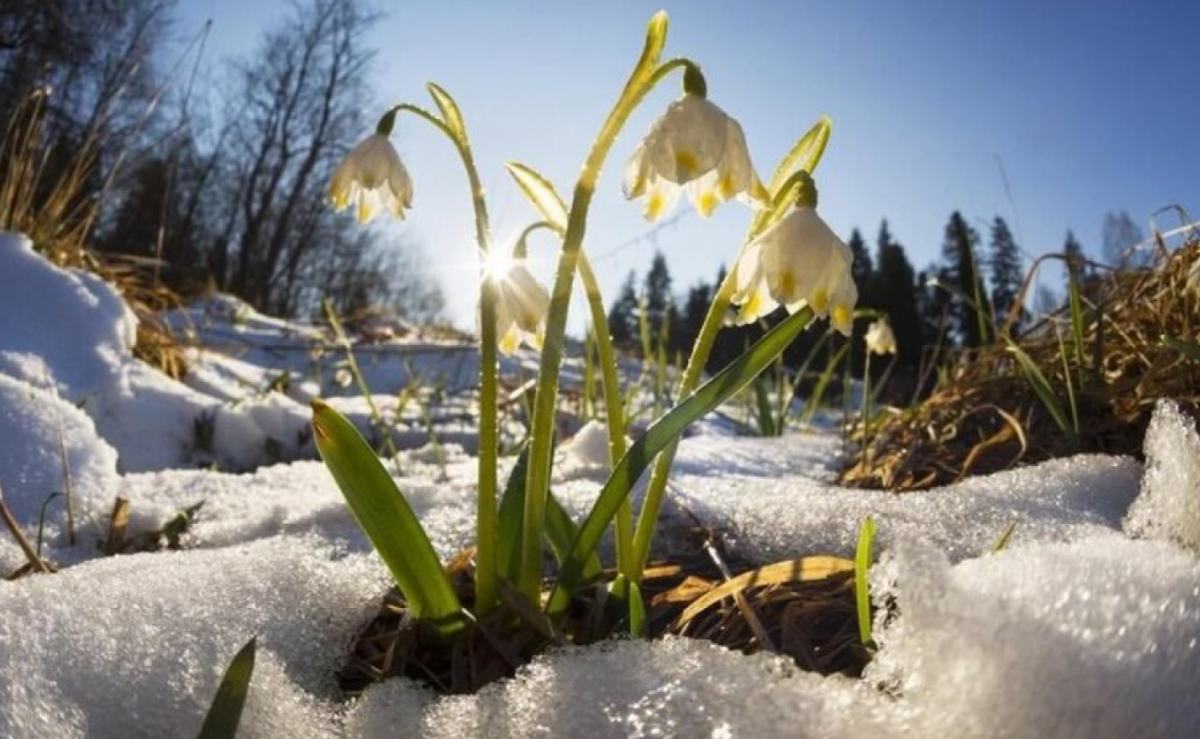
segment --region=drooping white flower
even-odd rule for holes
[[[627,199],[645,197],[645,217],[653,221],[671,212],[684,189],[699,214],[707,218],[718,204],[739,195],[759,199],[765,197],[752,167],[743,131],[739,123],[701,95],[685,91],[651,127],[648,134],[635,151],[627,166],[624,187]]]
[[[884,319],[880,319],[871,324],[868,328],[864,338],[868,352],[876,354],[897,354],[897,346],[895,336],[888,322]]]
[[[411,207],[413,192],[412,181],[397,152],[385,134],[375,133],[363,140],[351,150],[336,169],[330,187],[330,198],[339,212],[352,203],[356,203],[356,214],[359,222],[368,222],[383,206],[397,218],[403,219],[405,209]]]
[[[526,267],[524,259],[512,259],[503,271],[491,270],[488,279],[493,281],[496,299],[496,324],[500,351],[511,356],[523,341],[536,349],[540,349],[550,302],[549,292],[534,277]]]
[[[737,265],[737,290],[732,301],[742,307],[737,320],[739,326],[750,323],[784,305],[792,313],[807,304],[818,318],[829,317],[833,327],[849,337],[858,293],[851,275],[853,256],[848,246],[826,225],[811,206],[797,206],[748,245]]]

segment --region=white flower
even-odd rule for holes
[[[895,336],[887,320],[880,319],[870,325],[864,337],[867,349],[871,353],[880,354],[897,354],[897,346]]]
[[[703,96],[684,92],[652,126],[627,165],[624,187],[627,199],[645,197],[645,217],[652,222],[673,210],[682,190],[686,190],[693,205],[701,215],[707,217],[718,204],[738,195],[760,199],[765,197],[752,167],[741,125]]]
[[[848,246],[830,229],[810,206],[797,206],[748,245],[737,265],[737,290],[732,301],[742,308],[737,320],[739,325],[748,324],[770,313],[782,303],[790,313],[808,305],[817,317],[829,317],[834,328],[849,337],[858,292],[851,275],[852,253]]]
[[[412,180],[387,136],[381,133],[375,133],[356,145],[341,162],[334,174],[330,188],[330,197],[336,209],[340,212],[353,202],[357,204],[357,217],[360,222],[369,221],[382,205],[397,218],[403,219],[405,209],[411,207],[413,192]]]
[[[540,349],[550,302],[549,293],[533,276],[526,267],[524,259],[514,259],[502,273],[492,269],[488,275],[495,285],[496,307],[495,313],[500,352],[512,355],[523,340],[535,349]]]

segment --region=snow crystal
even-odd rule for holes
[[[569,441],[562,445],[562,450],[570,461],[580,467],[599,467],[607,469],[609,465],[609,437],[607,427],[604,423],[594,419],[587,422]]]
[[[1159,402],[1151,421],[1144,445],[1147,462],[1141,492],[1131,509],[1126,524],[1131,533],[1156,539],[1175,541],[1200,554],[1200,440],[1193,420],[1181,412],[1175,403],[1164,400]]]
[[[118,490],[117,453],[97,435],[93,422],[85,413],[48,391],[0,374],[0,482],[5,502],[17,521],[28,526],[35,525],[42,505],[51,494],[65,490],[58,436],[60,430],[67,460],[77,522],[83,523],[87,514],[110,508]],[[47,509],[51,526],[66,519],[61,500]],[[0,530],[0,539],[8,536]]]
[[[952,567],[944,555],[930,546],[907,540],[898,544],[892,564],[883,566],[897,581],[893,591],[876,589],[876,600],[894,595],[899,617],[875,636],[882,646],[866,678],[884,683],[901,696],[895,706],[893,727],[907,736],[998,737],[1195,737],[1200,731],[1200,704],[1193,699],[1200,675],[1200,562],[1168,544],[1131,541],[1113,532],[1068,544],[1041,544],[966,561]],[[873,587],[885,579],[873,573]]]
[[[774,560],[805,554],[832,553],[851,556],[862,521],[868,516],[876,517],[881,548],[900,535],[919,537],[935,543],[957,560],[987,552],[1012,521],[1018,522],[1011,546],[1038,541],[1062,541],[1117,528],[1136,492],[1140,467],[1132,459],[1083,455],[969,480],[949,487],[904,494],[841,488],[831,482],[836,439],[791,436],[778,439],[687,439],[681,445],[679,473],[672,478],[673,497],[667,503],[685,507],[707,524],[720,526],[739,550],[761,559]]]
[[[873,724],[871,708],[885,699],[853,681],[798,672],[785,661],[763,655],[746,657],[702,641],[669,637],[657,643],[618,639],[587,648],[557,650],[537,659],[513,680],[491,685],[476,695],[435,699],[406,680],[392,680],[369,689],[347,718],[347,734],[365,739],[399,736],[452,737],[650,737],[820,737],[861,735]]]
[[[250,637],[258,636],[257,663],[239,737],[316,737],[333,735],[336,691],[334,676],[345,657],[347,640],[376,607],[385,585],[379,564],[358,556],[346,557],[311,540],[283,538],[236,548],[176,554],[131,555],[82,564],[53,576],[31,577],[15,583],[2,583],[4,608],[0,612],[0,735],[10,739],[53,737],[195,737],[228,662]]]

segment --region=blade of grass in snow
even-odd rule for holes
[[[335,410],[320,400],[312,402],[314,438],[317,448],[343,494],[356,520],[392,574],[414,616],[431,624],[440,635],[449,638],[462,628],[464,620],[460,603],[453,587],[418,519],[374,452],[351,423]]]
[[[998,553],[1002,551],[1007,547],[1020,519],[1014,518],[1008,525],[1000,537],[991,549],[992,553]]]
[[[237,734],[255,664],[256,638],[252,638],[237,654],[229,664],[201,728],[198,739],[234,739]]]
[[[651,425],[618,462],[579,532],[568,557],[563,561],[559,577],[546,608],[551,615],[558,615],[564,610],[573,591],[582,581],[586,563],[592,555],[610,521],[641,475],[658,453],[677,439],[686,428],[745,387],[783,351],[812,320],[812,311],[806,308],[790,316],[775,327],[740,357],[717,374],[693,394]]]
[[[871,555],[872,543],[877,528],[872,517],[867,517],[860,528],[856,551],[855,564],[855,583],[856,605],[860,639],[864,646],[873,647],[868,574],[871,562]]]

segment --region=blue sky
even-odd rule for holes
[[[949,213],[958,208],[980,229],[997,214],[1011,222],[1029,256],[1059,249],[1069,227],[1089,249],[1098,249],[1104,213],[1125,209],[1146,231],[1153,211],[1176,203],[1200,215],[1200,44],[1200,4],[1106,0],[970,2],[743,2],[699,0],[672,3],[625,1],[556,3],[498,0],[492,2],[376,3],[388,14],[367,39],[378,51],[371,79],[376,98],[363,104],[372,113],[395,101],[428,102],[423,83],[435,80],[458,98],[489,195],[495,238],[502,242],[536,217],[504,172],[503,163],[516,159],[541,170],[568,195],[593,138],[641,49],[645,22],[661,6],[672,16],[666,55],[685,55],[703,65],[711,99],[742,122],[758,170],[767,177],[782,153],[824,112],[834,119],[834,135],[818,176],[822,214],[840,234],[859,226],[872,242],[883,217],[918,269],[936,258]],[[727,204],[706,221],[691,214],[654,233],[620,194],[620,174],[636,142],[679,90],[672,80],[648,98],[612,151],[590,216],[587,243],[609,299],[629,270],[644,272],[656,247],[666,253],[677,292],[713,274],[733,257],[749,218],[744,206]],[[402,119],[393,138],[416,183],[415,209],[401,228],[424,249],[449,298],[450,317],[463,328],[474,325],[474,291],[461,289],[474,255],[471,209],[464,178],[449,145],[421,122]],[[257,49],[259,35],[290,7],[284,0],[182,0],[183,26],[213,18],[212,61]],[[553,268],[553,245],[546,236],[534,250],[544,276]],[[572,327],[581,329],[583,310],[572,308]],[[1012,195],[1007,196],[998,163],[1002,161]]]

